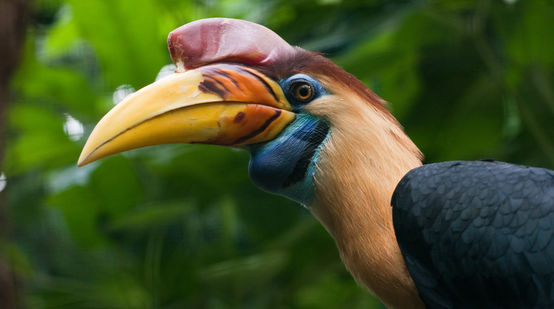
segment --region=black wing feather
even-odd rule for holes
[[[399,183],[392,198],[394,226],[402,253],[422,299],[428,308],[554,308],[554,172],[546,169],[521,166],[501,162],[479,161],[472,162],[455,161],[435,164],[428,164],[410,171]]]

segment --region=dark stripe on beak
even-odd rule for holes
[[[205,76],[205,79],[199,85],[198,89],[203,92],[208,92],[217,94],[220,98],[226,99],[230,91],[223,83],[212,76]]]
[[[266,122],[259,128],[247,135],[239,138],[232,143],[236,145],[237,145],[242,143],[250,139],[263,132],[268,128],[271,123],[277,119],[278,119],[282,112],[281,110],[275,110],[275,114],[270,118],[266,120]]]
[[[217,70],[217,74],[222,76],[226,78],[232,82],[236,88],[242,91],[240,84],[233,78],[233,76],[224,71],[220,70]]]
[[[244,72],[249,74],[253,76],[260,81],[260,83],[264,85],[264,86],[267,90],[272,95],[275,100],[275,101],[279,101],[279,98],[272,88],[263,78],[252,72],[247,70],[241,70]]]

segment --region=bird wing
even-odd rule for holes
[[[392,198],[394,226],[398,242],[408,268],[422,299],[429,308],[554,308],[554,197],[554,172],[546,169],[521,166],[493,161],[454,161],[435,164],[428,164],[410,171],[398,184]]]

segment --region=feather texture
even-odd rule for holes
[[[328,118],[332,125],[330,134],[320,153],[320,159],[316,164],[315,191],[316,200],[309,208],[335,239],[342,259],[354,278],[375,294],[390,308],[423,308],[413,283],[409,275],[397,244],[392,224],[392,211],[390,205],[390,197],[399,180],[411,169],[421,165],[421,153],[393,118],[381,112],[376,102],[370,103],[355,93],[349,97],[328,95],[309,104],[306,108],[310,113]],[[316,76],[331,93],[353,93],[339,84],[334,84],[323,76]]]
[[[457,161],[425,165],[408,173],[399,184],[392,199],[395,227],[399,243],[411,274],[423,300],[429,308],[553,308],[554,302],[554,172],[546,169],[526,167],[500,162],[470,162]]]

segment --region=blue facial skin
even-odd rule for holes
[[[285,196],[306,206],[312,202],[314,189],[314,163],[318,161],[320,148],[328,137],[329,125],[326,120],[304,112],[302,108],[311,101],[328,93],[315,79],[303,74],[298,74],[281,81],[280,84],[296,115],[295,120],[290,124],[274,139],[268,142],[249,146],[251,157],[249,165],[249,174],[254,183],[261,188],[267,191]],[[314,91],[314,95],[310,100],[301,102],[295,99],[291,92],[295,83],[309,83]]]

